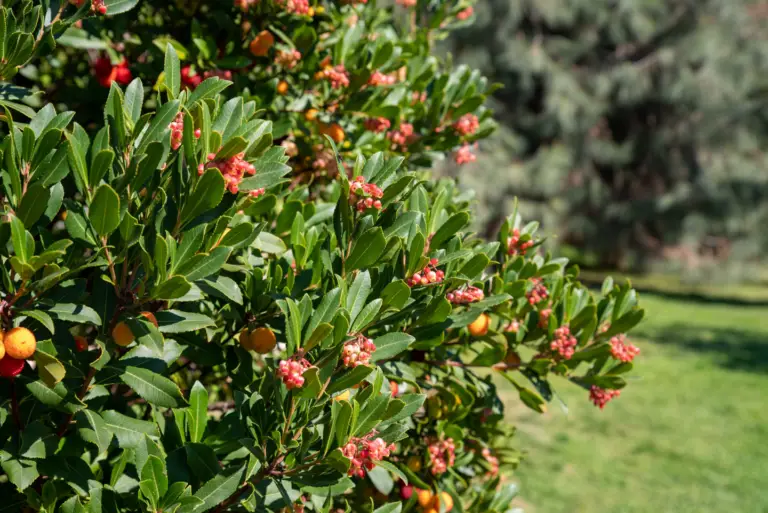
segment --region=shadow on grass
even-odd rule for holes
[[[768,372],[768,334],[751,331],[726,328],[704,328],[698,329],[688,324],[676,323],[662,329],[648,330],[639,330],[638,335],[651,339],[658,344],[675,346],[703,354],[710,354],[718,364],[729,369],[753,372]]]

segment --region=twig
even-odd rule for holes
[[[96,372],[96,368],[90,367],[82,386],[80,390],[77,395],[78,400],[82,400],[88,391],[91,382]],[[57,432],[57,435],[60,439],[65,434],[73,418],[74,413],[67,415],[67,416]]]

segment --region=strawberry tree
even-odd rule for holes
[[[578,268],[543,251],[537,225],[513,211],[494,240],[482,240],[471,233],[471,198],[450,179],[433,180],[425,167],[447,153],[470,161],[473,144],[494,129],[483,100],[491,89],[475,71],[451,67],[430,54],[435,41],[471,18],[471,6],[452,2],[402,2],[385,10],[372,4],[279,2],[172,2],[159,6],[131,0],[19,3],[3,9],[6,55],[14,55],[30,34],[34,50],[24,58],[13,98],[4,95],[0,216],[0,484],[6,509],[50,512],[357,511],[395,512],[510,511],[515,492],[508,473],[519,461],[499,389],[515,391],[526,406],[542,413],[556,396],[550,377],[561,376],[584,390],[584,398],[602,408],[620,393],[638,350],[625,336],[644,316],[632,287],[607,280],[600,291],[590,291],[578,281]],[[70,74],[86,64],[94,75]],[[26,87],[43,92],[29,99]]]

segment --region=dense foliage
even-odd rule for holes
[[[0,460],[3,507],[47,512],[222,511],[509,511],[516,491],[504,476],[519,460],[496,386],[496,376],[512,385],[525,405],[542,412],[555,395],[548,377],[565,376],[600,408],[620,393],[638,350],[623,335],[643,318],[633,289],[609,281],[595,295],[578,282],[578,269],[541,251],[536,222],[523,224],[515,211],[490,242],[470,234],[469,199],[449,180],[432,180],[424,167],[450,152],[458,162],[472,160],[472,145],[495,128],[483,104],[491,88],[477,72],[432,57],[431,46],[453,26],[469,23],[471,6],[446,2],[389,7],[283,2],[178,2],[159,7],[131,0],[36,4],[29,0],[1,8],[0,32],[7,79],[17,72],[21,78],[0,90],[4,112],[0,241]]]
[[[505,85],[493,95],[503,135],[497,139],[493,155],[475,171],[479,178],[468,183],[482,192],[485,219],[498,221],[511,207],[505,198],[520,195],[523,205],[545,218],[547,229],[560,233],[559,242],[579,248],[592,265],[643,270],[653,260],[674,261],[700,275],[722,274],[730,261],[744,277],[750,273],[743,263],[762,260],[766,246],[763,228],[768,210],[765,200],[765,79],[768,63],[765,43],[766,17],[765,3],[751,0],[664,1],[637,0],[618,7],[614,0],[572,0],[557,2],[491,0],[477,5],[477,22],[454,34],[451,46],[460,60],[475,63],[486,74]],[[482,168],[493,169],[493,187],[486,172]]]

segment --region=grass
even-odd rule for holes
[[[655,512],[696,513],[708,511],[748,513],[768,513],[766,478],[768,455],[768,307],[706,303],[643,295],[647,316],[633,339],[643,350],[636,362],[635,375],[640,377],[602,411],[589,404],[586,393],[569,384],[556,382],[557,389],[570,409],[567,415],[553,403],[548,414],[538,415],[523,408],[512,394],[507,402],[509,419],[519,427],[514,443],[527,454],[516,475],[521,487],[521,504],[527,513],[640,513]]]

